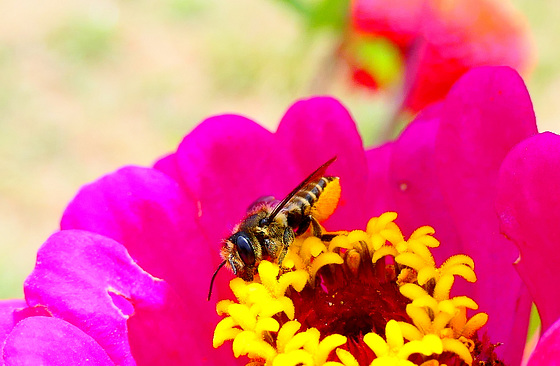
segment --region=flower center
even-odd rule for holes
[[[479,306],[467,296],[450,297],[450,292],[456,275],[475,283],[474,262],[467,255],[455,255],[438,268],[429,249],[440,245],[433,236],[434,230],[427,226],[419,228],[406,241],[395,222],[397,215],[390,212],[370,220],[365,231],[357,230],[329,235],[333,239],[324,241],[314,236],[296,238],[280,268],[277,264],[266,261],[260,263],[254,282],[246,282],[238,277],[229,283],[238,301],[224,300],[217,304],[218,314],[225,316],[215,328],[213,347],[221,346],[226,340],[233,340],[232,348],[235,356],[246,355],[257,365],[424,365],[471,365],[475,362],[498,362],[492,345],[485,336],[481,342],[476,333],[488,320],[486,313],[478,313],[467,319],[467,309],[476,310]]]

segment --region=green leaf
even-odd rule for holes
[[[316,3],[311,9],[308,19],[308,24],[311,30],[316,29],[326,28],[342,32],[347,28],[349,20],[350,0],[323,0]]]
[[[404,62],[401,54],[398,48],[391,42],[385,38],[380,38],[360,37],[351,40],[349,48],[352,56],[356,60],[357,64],[371,75],[381,87],[394,83],[399,80],[402,76],[404,66]]]
[[[289,6],[299,14],[303,18],[305,23],[311,31],[322,29],[328,29],[342,32],[348,27],[349,18],[350,0],[280,0]]]

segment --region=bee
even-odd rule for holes
[[[334,211],[340,198],[340,186],[338,177],[325,176],[326,169],[336,160],[335,156],[319,167],[304,180],[280,202],[269,196],[260,199],[250,206],[246,217],[235,227],[231,236],[224,240],[220,253],[223,260],[214,273],[211,280],[208,298],[210,300],[214,280],[218,272],[224,265],[230,268],[234,274],[246,281],[252,281],[259,263],[263,260],[269,260],[281,265],[291,245],[297,236],[304,234],[311,227],[312,235],[322,237],[322,230],[319,222],[326,220]]]

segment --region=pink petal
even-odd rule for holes
[[[399,215],[398,222],[406,235],[410,235],[416,228],[426,225],[432,226],[436,231],[435,235],[443,245],[433,251],[439,264],[448,258],[465,250],[461,247],[456,228],[449,214],[449,210],[442,194],[435,164],[435,142],[440,122],[440,118],[443,105],[439,103],[425,109],[403,132],[394,144],[390,168],[390,181],[391,193],[394,198]]]
[[[26,300],[14,299],[12,300],[4,300],[0,301],[0,344],[2,344],[8,335],[19,320],[14,314],[16,311],[27,307]]]
[[[128,320],[129,334],[129,340],[133,355],[138,365],[158,366],[216,364],[222,363],[229,365],[246,364],[233,358],[232,351],[226,347],[215,349],[211,348],[213,330],[219,320],[214,319],[215,316],[204,318],[192,308],[187,308],[182,300],[178,298],[171,292],[162,308],[137,308],[133,317]],[[208,303],[210,307],[214,307],[215,303]],[[207,281],[203,283],[208,286]]]
[[[560,365],[560,318],[548,327],[548,330],[544,333],[528,361],[527,366],[556,366]]]
[[[560,317],[560,293],[558,289],[560,260],[560,252],[558,248],[560,241],[560,160],[560,136],[550,133],[542,133],[527,139],[518,145],[509,153],[501,167],[498,188],[497,206],[502,230],[519,248],[521,253],[516,268],[526,284],[537,306],[544,331]]]
[[[28,366],[45,365],[54,366],[81,365],[96,366],[115,365],[100,345],[91,337],[75,326],[60,319],[49,317],[38,316],[25,319],[18,323],[6,340],[3,350],[3,359],[6,365]]]
[[[523,335],[511,333],[514,320],[524,320],[529,313],[528,301],[518,301],[523,291],[523,285],[512,265],[517,256],[517,250],[499,233],[497,217],[494,208],[499,167],[509,150],[516,144],[536,132],[535,117],[527,90],[518,74],[508,67],[474,69],[459,80],[446,99],[436,142],[436,162],[443,195],[449,206],[451,216],[458,230],[462,245],[475,262],[478,278],[474,298],[480,306],[480,310],[488,313],[490,317],[487,329],[492,341],[506,343],[501,352],[510,355],[523,349],[514,342],[525,340]],[[521,357],[518,353],[514,358]]]
[[[169,176],[182,185],[184,185],[179,169],[176,158],[175,153],[171,153],[159,159],[154,163],[153,168],[162,172],[163,172]]]
[[[187,297],[198,297],[203,298],[208,289],[206,282],[203,286],[200,280],[186,274],[185,269],[210,276],[212,272],[212,259],[219,256],[209,248],[195,220],[198,210],[193,200],[189,199],[176,181],[154,169],[134,167],[126,167],[91,184],[84,186],[67,208],[63,216],[61,224],[62,229],[80,229],[95,232],[111,238],[123,244],[141,267],[156,277],[165,279],[177,291]]]
[[[283,146],[286,150],[285,154],[290,157],[295,171],[294,176],[287,175],[283,178],[290,181],[290,187],[295,187],[300,181],[333,156],[338,158],[327,171],[328,175],[339,176],[342,189],[342,196],[338,207],[326,225],[328,229],[341,230],[366,224],[367,220],[363,206],[355,203],[362,201],[367,181],[367,166],[361,138],[355,124],[347,110],[337,100],[327,97],[318,97],[300,101],[291,106],[281,121],[276,134],[279,146]]]
[[[366,150],[366,156],[368,167],[368,181],[366,189],[366,199],[363,201],[367,202],[366,213],[366,217],[376,217],[385,212],[397,210],[394,201],[389,181],[389,167],[394,143],[390,142],[378,147]]]
[[[147,358],[150,350],[161,343],[147,340],[142,344],[143,335],[132,331],[137,330],[141,333],[146,331],[143,327],[158,329],[173,336],[162,336],[166,350],[151,353],[165,352],[172,360],[185,358],[194,362],[209,354],[216,363],[223,357],[224,362],[232,362],[231,351],[224,348],[214,350],[212,346],[213,329],[219,320],[213,303],[206,300],[211,275],[219,259],[218,250],[219,242],[211,246],[196,221],[198,209],[177,182],[161,172],[147,168],[127,167],[82,188],[65,212],[61,225],[63,229],[78,228],[100,233],[121,242],[144,269],[159,278],[163,278],[179,296],[181,300],[170,298],[166,304],[166,308],[140,320],[131,320],[136,328],[131,326],[131,342],[142,345],[135,348]],[[218,281],[214,290],[217,295],[229,293],[226,281]],[[160,357],[159,362],[166,363],[168,359]]]
[[[134,313],[133,307],[160,307],[165,299],[168,289],[163,281],[156,280],[140,269],[127,254],[125,249],[115,241],[93,233],[72,230],[59,232],[50,237],[37,253],[37,262],[35,268],[23,285],[28,306],[44,305],[53,316],[63,319],[76,326],[89,335],[99,343],[115,363],[122,365],[135,365],[128,343],[126,322],[130,315]]]

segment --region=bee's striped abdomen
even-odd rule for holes
[[[299,191],[288,203],[283,211],[287,216],[291,226],[296,227],[308,216],[312,216],[319,221],[324,221],[334,210],[340,196],[340,186],[338,183],[338,177],[321,177],[318,181],[312,182]],[[329,206],[326,211],[323,205],[323,200]],[[333,206],[331,211],[330,206]],[[323,198],[329,198],[326,200]]]

